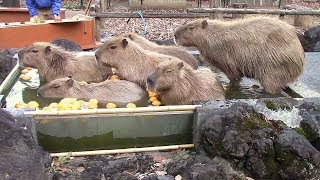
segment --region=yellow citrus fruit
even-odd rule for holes
[[[81,105],[86,102],[82,100],[78,100],[78,101]]]
[[[16,108],[20,108],[18,109],[23,108],[27,108],[27,104],[24,103],[24,102],[20,102],[16,104],[15,107]]]
[[[112,103],[108,103],[106,106],[106,108],[111,109],[116,108],[116,104]]]
[[[26,69],[29,71],[33,69],[30,67],[26,67]]]
[[[152,105],[156,106],[160,106],[161,104],[161,102],[159,101],[154,101],[153,100]]]
[[[41,110],[48,111],[52,111],[54,109],[50,107],[45,107]]]
[[[158,95],[154,92],[150,92],[149,95],[149,97],[156,97]]]
[[[90,101],[87,105],[87,108],[90,109],[94,109],[98,107],[98,105],[94,103],[90,103]]]
[[[81,104],[78,102],[77,102],[73,104],[72,105],[71,109],[74,110],[80,110],[81,108]]]
[[[29,70],[28,69],[24,69],[20,72],[23,74],[25,74],[29,72]]]
[[[151,102],[158,101],[157,97],[150,97],[150,99],[149,99]]]
[[[94,104],[98,104],[98,100],[96,99],[91,99],[87,102]]]
[[[60,103],[61,104],[71,104],[77,101],[77,99],[75,98],[65,98],[61,100]]]
[[[22,78],[23,80],[26,75],[25,74],[21,74],[20,76],[21,80]]]
[[[39,104],[35,101],[30,101],[27,105],[28,108],[35,108],[39,107]]]
[[[31,79],[31,77],[27,75],[25,75],[22,79],[26,81],[32,80]]]
[[[136,108],[136,105],[133,103],[129,103],[125,106],[128,108]]]
[[[54,108],[58,108],[58,103],[52,103],[47,107]]]
[[[117,75],[112,75],[110,79],[113,80],[120,80],[119,76]]]

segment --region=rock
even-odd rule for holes
[[[17,54],[17,50],[15,49],[9,49],[5,50],[1,50],[0,53],[0,85],[3,81],[11,71],[14,67],[16,65],[16,61],[13,57],[16,52]]]
[[[255,108],[243,102],[236,102],[231,105],[227,103],[223,107],[213,106],[216,108],[207,107],[211,111],[206,111],[206,107],[203,107],[200,113],[205,112],[207,115],[197,116],[203,118],[200,125],[202,133],[200,138],[202,142],[199,147],[199,151],[204,151],[213,158],[222,157],[232,163],[232,167],[236,167],[247,175],[255,179],[277,179],[290,177],[293,174],[301,179],[308,178],[316,178],[318,173],[320,174],[319,156],[320,152],[315,149],[306,138],[285,125],[282,121],[268,121],[265,116],[255,111]],[[189,162],[185,161],[183,165],[188,166]]]
[[[74,42],[67,39],[55,39],[55,40],[50,43],[60,46],[61,47],[62,47],[68,51],[74,51],[79,52],[83,51],[81,47],[79,46],[81,45],[79,45]]]
[[[48,178],[45,172],[45,168],[50,165],[50,158],[48,153],[44,151],[36,142],[34,134],[32,125],[33,119],[25,117],[19,117],[17,118],[7,111],[3,109],[0,109],[0,175],[0,179],[36,179],[34,180],[46,179]]]
[[[242,173],[234,171],[233,169],[227,161],[221,158],[217,157],[211,159],[206,156],[202,154],[203,155],[191,156],[190,156],[186,158],[181,157],[172,162],[168,164],[167,172],[171,175],[175,177],[180,175],[183,179],[189,180],[194,179],[212,179],[214,176],[214,179],[239,179],[245,177]]]
[[[297,35],[303,48],[305,52],[311,52],[312,50],[312,48],[313,46],[311,42],[307,40],[303,34],[297,33]]]
[[[320,52],[320,42],[318,42],[314,44],[312,48],[312,52]]]
[[[314,27],[313,27],[309,29],[304,32],[304,37],[305,35],[306,40],[313,44],[314,44],[320,41],[320,26],[316,26]]]
[[[320,106],[313,103],[303,103],[300,107],[300,115],[301,115],[303,119],[300,123],[301,129],[298,129],[297,133],[298,132],[306,137],[315,148],[320,151]]]

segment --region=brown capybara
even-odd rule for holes
[[[66,77],[64,78],[56,79],[42,86],[38,90],[38,96],[48,98],[79,98],[86,101],[90,99],[97,99],[101,103],[105,105],[110,102],[115,103],[119,106],[124,106],[128,103],[134,103],[138,105],[147,105],[148,96],[146,91],[136,84],[128,81],[122,80],[115,80],[117,81],[110,80],[106,80],[100,83],[84,84],[80,82],[75,80],[71,77]]]
[[[147,86],[149,90],[156,92],[160,95],[161,101],[162,102],[167,105],[180,105],[191,104],[196,101],[225,100],[224,90],[221,84],[216,78],[216,74],[207,68],[200,68],[196,70],[193,69],[180,60],[173,60],[171,61],[167,61],[161,62],[157,68],[148,76],[147,81]]]
[[[22,67],[28,67],[37,68],[41,79],[47,82],[49,82],[55,79],[60,78],[71,76],[76,80],[80,81],[93,82],[100,82],[108,78],[112,73],[111,68],[105,69],[101,69],[97,63],[93,54],[91,55],[82,55],[74,52],[70,52],[58,46],[45,42],[36,42],[31,45],[24,48],[19,51],[19,62]]]
[[[135,33],[125,33],[120,35],[120,36],[129,38],[133,41],[140,45],[144,49],[157,52],[161,54],[164,54],[179,58],[181,60],[185,62],[195,69],[199,68],[198,67],[198,61],[194,56],[189,53],[184,49],[181,47],[173,46],[169,46],[159,45],[153,42],[152,42],[145,38]]]
[[[177,44],[184,46],[194,46],[198,48],[201,53],[209,63],[224,72],[230,80],[230,87],[239,87],[239,83],[244,76],[258,80],[267,92],[274,94],[278,93],[290,83],[294,82],[302,73],[304,69],[305,59],[304,51],[293,27],[285,22],[277,19],[265,17],[257,17],[226,22],[218,20],[197,20],[186,24],[178,28],[174,34]]]
[[[116,69],[119,76],[124,79],[138,84],[144,88],[146,84],[146,78],[149,73],[155,69],[160,62],[177,58],[170,56],[147,50],[146,50],[141,47],[136,43],[132,41],[128,38],[119,37],[115,37],[108,41],[99,47],[96,51],[96,57],[98,64],[103,67],[112,67]]]

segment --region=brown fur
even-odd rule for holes
[[[177,58],[185,62],[195,69],[199,68],[198,67],[198,61],[194,56],[189,53],[184,49],[180,47],[174,46],[169,46],[159,45],[153,42],[152,42],[145,38],[135,33],[125,33],[119,36],[129,38],[133,41],[138,44],[143,48],[147,50],[158,52],[158,53],[163,54],[169,55]]]
[[[177,59],[177,58],[154,52],[146,50],[141,47],[136,43],[127,38],[119,37],[115,37],[102,45],[97,49],[96,54],[97,62],[102,66],[108,66],[113,67],[117,70],[117,74],[123,78],[129,81],[137,83],[141,86],[145,86],[146,82],[146,78],[149,73],[155,69],[160,62],[173,59]]]
[[[106,79],[113,73],[110,68],[107,70],[102,70],[98,65],[96,61],[94,56],[90,56],[86,55],[79,56],[74,52],[69,52],[65,50],[58,46],[49,43],[43,42],[37,42],[23,49],[19,53],[20,65],[24,67],[29,67],[38,68],[40,77],[45,81],[49,82],[55,79],[60,78],[71,76],[75,79],[79,81],[94,82],[100,82]]]
[[[99,102],[105,104],[110,102],[115,103],[119,106],[119,105],[123,106],[130,102],[135,103],[140,105],[147,103],[147,95],[146,91],[136,84],[128,81],[122,80],[113,81],[111,80],[107,80],[100,83],[83,84],[68,77],[54,80],[40,87],[38,91],[38,95],[43,97],[50,98],[67,98],[65,97],[74,98],[79,98],[87,101],[90,99],[94,98],[99,100]]]
[[[162,102],[167,105],[173,105],[192,104],[192,102],[197,101],[224,100],[225,99],[223,87],[216,78],[216,74],[210,70],[205,68],[201,68],[197,70],[193,70],[190,66],[188,66],[180,60],[174,60],[172,61],[167,61],[160,63],[156,70],[147,77],[147,83],[148,89],[159,93]]]
[[[259,80],[266,91],[273,94],[278,93],[290,83],[294,82],[303,72],[305,62],[304,51],[293,27],[285,22],[280,20],[264,17],[257,17],[227,22],[216,20],[199,20],[191,22],[178,28],[175,33],[175,37],[178,44],[185,46],[196,46],[205,57],[207,61],[221,70],[227,75],[231,82],[231,87],[238,87],[242,77],[245,76]]]

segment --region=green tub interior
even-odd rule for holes
[[[36,122],[36,132],[39,144],[43,146],[47,151],[52,152],[79,151],[105,149],[113,149],[139,147],[157,146],[166,145],[185,144],[192,143],[192,127],[194,119],[194,111],[189,111],[169,112],[138,113],[123,114],[106,114],[55,116],[33,116]],[[8,77],[7,83],[1,85],[2,89],[0,95],[6,99],[8,108],[14,107],[17,102],[23,101],[26,103],[32,101],[38,101],[41,107],[47,106],[52,102],[56,102],[59,100],[40,98],[36,96],[37,89],[32,89],[23,86],[22,82],[18,78],[20,75],[20,68],[16,68]],[[274,95],[266,93],[260,88],[252,88],[252,82],[243,81],[241,89],[236,91],[226,90],[226,98],[231,99],[264,98],[289,96],[296,97],[285,93]]]

